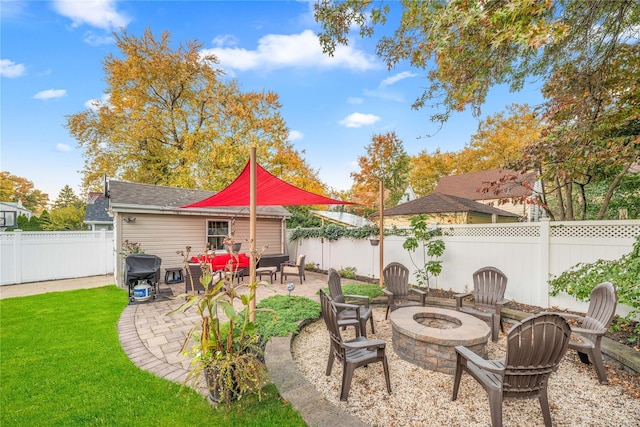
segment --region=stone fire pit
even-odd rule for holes
[[[453,310],[434,307],[410,306],[394,310],[390,315],[390,319],[392,327],[392,341],[395,352],[403,359],[426,369],[448,374],[455,375],[456,359],[455,346],[461,345],[466,347],[483,357],[487,357],[486,344],[491,334],[489,326],[483,321],[473,316]]]

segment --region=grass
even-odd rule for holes
[[[0,370],[2,379],[0,383],[0,422],[1,426],[112,426],[201,426],[219,425],[242,426],[305,426],[304,420],[280,398],[274,386],[270,385],[265,388],[262,402],[254,396],[248,396],[233,404],[228,412],[221,406],[213,407],[200,395],[191,389],[157,377],[138,368],[131,362],[122,349],[118,339],[117,322],[127,303],[127,292],[114,286],[93,289],[62,292],[0,300]]]
[[[294,333],[298,331],[298,322],[307,319],[319,319],[321,310],[320,304],[306,297],[296,296],[275,295],[264,299],[257,303],[256,308],[267,308],[275,311],[277,317],[274,323],[273,313],[263,312],[256,312],[256,319],[260,332],[265,341],[274,336],[286,336],[290,333]]]
[[[342,291],[344,295],[357,295],[368,296],[370,301],[377,297],[383,296],[385,295],[378,284],[343,284],[342,287]],[[324,289],[329,295],[329,287]]]

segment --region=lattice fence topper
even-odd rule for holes
[[[444,236],[463,237],[540,237],[540,226],[536,224],[537,225],[524,225],[500,227],[491,226],[491,227],[467,227],[462,228],[442,226],[442,233]]]
[[[596,225],[592,226],[583,224],[577,225],[570,225],[565,224],[557,226],[551,225],[550,236],[555,237],[580,238],[634,238],[640,234],[640,224],[630,224]]]
[[[626,238],[634,238],[640,234],[640,224],[620,223],[622,224],[596,224],[590,225],[583,222],[577,222],[573,224],[566,222],[556,224],[552,222],[549,227],[550,229],[549,233],[550,237],[565,238],[583,238],[598,239],[605,238],[609,239]],[[485,226],[441,226],[443,236],[460,237],[528,237],[537,238],[541,236],[541,223],[530,223],[528,224],[522,224],[502,226],[491,225]]]

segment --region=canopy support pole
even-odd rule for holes
[[[250,153],[250,240],[250,268],[249,272],[250,288],[250,321],[255,323],[256,311],[256,289],[255,285],[256,281],[256,259],[257,255],[256,246],[256,212],[257,190],[256,148],[251,146]]]
[[[382,289],[384,286],[383,274],[384,258],[384,218],[383,214],[384,210],[384,195],[384,184],[382,179],[380,179],[379,184],[379,241],[379,285]]]

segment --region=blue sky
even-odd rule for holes
[[[430,110],[413,111],[409,106],[427,85],[423,71],[402,63],[390,72],[375,54],[375,40],[355,38],[349,47],[340,47],[332,58],[322,54],[316,35],[320,28],[314,21],[312,3],[304,1],[72,1],[36,1],[2,0],[0,30],[1,140],[0,169],[30,180],[54,201],[63,185],[69,185],[79,194],[83,162],[82,152],[64,127],[67,116],[86,110],[91,99],[102,99],[105,88],[102,60],[110,53],[119,54],[113,42],[112,32],[124,27],[128,34],[140,37],[147,27],[158,37],[162,31],[170,32],[174,46],[192,40],[202,41],[204,49],[218,56],[221,68],[230,76],[236,78],[244,91],[272,90],[280,95],[281,112],[290,130],[290,140],[326,185],[339,190],[347,190],[351,185],[350,172],[357,171],[356,159],[363,154],[373,135],[393,131],[401,138],[408,154],[415,155],[424,150],[456,151],[462,149],[477,129],[478,121],[468,112],[457,114],[433,137],[423,138],[437,129],[428,119]],[[535,105],[542,101],[537,87],[531,84],[518,94],[501,87],[493,89],[483,109],[483,115],[494,114],[514,102]],[[387,28],[392,31],[398,18],[396,13]]]

